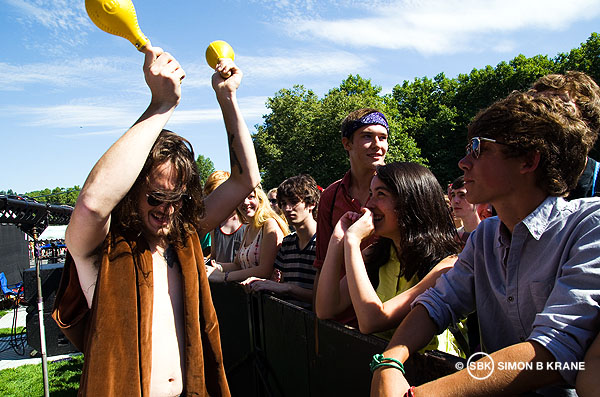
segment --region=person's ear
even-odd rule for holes
[[[523,161],[521,165],[521,174],[531,173],[536,171],[539,165],[541,157],[540,153],[537,151],[532,151],[523,156]]]
[[[350,151],[352,147],[352,142],[349,138],[345,137],[343,137],[342,140],[342,144],[344,148],[346,151]]]
[[[316,204],[312,204],[305,207],[309,210],[310,214],[311,213],[313,212],[316,206],[314,205]]]

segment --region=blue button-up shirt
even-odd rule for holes
[[[575,200],[568,202],[561,198],[548,197],[540,206],[514,227],[512,235],[497,217],[485,219],[471,235],[454,268],[438,279],[436,285],[419,296],[412,305],[423,304],[440,331],[476,309],[479,319],[482,347],[488,353],[528,340],[538,342],[553,354],[557,362],[566,363],[581,362],[587,349],[600,327],[600,199]],[[561,376],[571,385],[575,384],[576,370],[560,369]]]

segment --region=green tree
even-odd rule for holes
[[[202,155],[198,155],[196,162],[201,182],[203,186],[207,179],[215,170],[214,164],[210,158]]]
[[[390,149],[387,161],[400,160],[422,161],[418,148],[412,139],[401,132],[395,116],[397,110],[390,99],[380,95],[381,88],[372,84],[370,80],[357,76],[350,76],[337,87],[331,90],[321,99],[312,91],[298,84],[291,89],[282,89],[273,97],[268,99],[267,105],[271,112],[264,116],[264,123],[257,126],[257,133],[253,136],[265,189],[276,186],[288,177],[302,173],[309,173],[323,187],[340,178],[349,167],[346,153],[341,145],[340,124],[343,118],[351,111],[365,107],[377,108],[386,114],[390,122]]]
[[[76,203],[81,188],[77,185],[71,188],[65,188],[57,187],[52,190],[48,188],[41,190],[29,192],[24,195],[34,199],[39,202],[42,202],[57,205],[68,205],[74,207]]]

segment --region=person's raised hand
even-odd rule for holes
[[[346,238],[351,238],[356,239],[360,242],[372,235],[374,231],[373,213],[367,208],[361,208],[361,214],[355,214],[359,216],[348,228],[346,232]]]
[[[228,58],[220,58],[215,70],[215,72],[212,77],[212,85],[218,97],[222,95],[230,95],[234,93],[240,85],[243,75],[242,71],[238,68],[232,59]],[[223,78],[223,75],[227,75],[228,73],[232,74],[227,78]]]
[[[181,96],[181,82],[185,76],[185,72],[175,58],[170,54],[157,47],[149,47],[144,50],[145,56],[144,64],[143,68],[146,82],[152,93],[152,103],[174,107],[179,103]]]
[[[348,211],[343,215],[337,223],[331,236],[339,241],[343,240],[348,229],[354,222],[360,218],[361,214],[352,211]]]

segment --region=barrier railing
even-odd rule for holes
[[[370,388],[371,376],[369,365],[373,354],[381,353],[387,344],[385,340],[372,335],[363,335],[358,330],[330,321],[318,320],[313,312],[308,311],[263,293],[246,294],[238,284],[212,284],[211,288],[214,304],[219,320],[223,353],[228,379],[233,396],[334,396],[338,395],[353,396],[368,396]],[[414,355],[406,364],[406,377],[411,384],[418,385],[455,371],[455,364],[465,360],[437,351]]]

